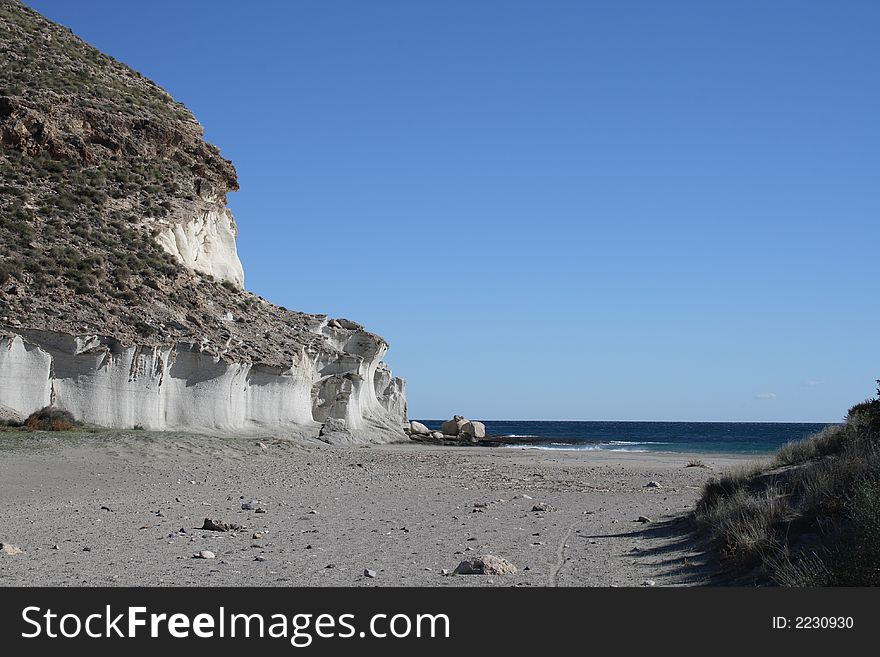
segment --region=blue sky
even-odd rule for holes
[[[287,307],[355,319],[391,342],[391,367],[407,379],[411,417],[436,418],[458,413],[485,419],[833,421],[872,392],[880,371],[880,305],[878,265],[880,190],[880,3],[791,0],[719,2],[587,1],[199,1],[34,0],[28,4],[159,83],[194,112],[211,140],[237,167],[242,189],[229,198],[240,227],[239,249],[249,289]]]

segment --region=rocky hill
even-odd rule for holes
[[[226,194],[238,189],[235,168],[203,136],[203,129],[190,112],[157,85],[15,0],[0,0],[0,406],[24,415],[48,403],[66,408],[83,421],[112,426],[243,430],[268,427],[344,440],[402,438],[406,413],[403,381],[392,377],[383,360],[386,342],[353,322],[286,310],[244,290],[244,274],[236,250],[237,225],[226,205]]]

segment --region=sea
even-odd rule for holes
[[[828,424],[802,423],[696,422],[564,421],[520,421],[494,420],[485,422],[488,438],[496,437],[508,443],[503,448],[561,450],[597,450],[627,452],[668,452],[702,454],[714,453],[763,455],[771,453],[787,442],[802,439],[824,428]],[[432,430],[439,430],[443,420],[419,420]]]

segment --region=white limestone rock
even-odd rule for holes
[[[410,421],[410,429],[411,433],[418,435],[424,435],[426,436],[431,434],[431,430],[427,426],[422,423],[415,421]]]
[[[155,239],[163,249],[175,257],[186,267],[197,272],[210,275],[220,280],[231,282],[241,289],[244,285],[244,273],[236,248],[237,228],[231,212],[223,203],[209,205],[190,219],[182,221],[160,222],[161,229]]]
[[[377,336],[358,329],[340,329],[341,350],[331,343],[317,353],[299,352],[285,368],[230,360],[202,351],[199,344],[125,346],[106,336],[73,336],[54,332],[20,329],[12,334],[8,329],[0,335],[0,404],[21,418],[49,404],[71,412],[79,421],[108,427],[131,428],[136,425],[155,430],[258,432],[270,429],[287,435],[319,437],[328,442],[384,442],[407,439],[402,429],[407,421],[403,380],[376,376],[388,345]]]
[[[463,416],[457,415],[452,418],[454,419],[444,422],[441,426],[441,430],[444,435],[451,436],[457,436],[462,428],[467,422]]]

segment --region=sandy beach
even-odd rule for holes
[[[707,467],[685,467],[692,457],[686,454],[445,447],[403,444],[347,448],[269,438],[213,437],[190,434],[106,431],[58,433],[0,432],[0,542],[17,545],[24,553],[0,556],[0,585],[131,586],[197,585],[304,586],[641,586],[649,579],[658,586],[716,584],[717,567],[688,536],[682,517],[692,506],[704,481],[713,474],[751,459],[722,455],[699,456]],[[506,558],[518,568],[516,575],[447,575],[464,559],[486,553]],[[205,517],[243,526],[239,531],[221,532],[201,530]],[[192,558],[203,549],[214,553],[214,559]],[[550,505],[551,511],[532,511],[539,504]]]

